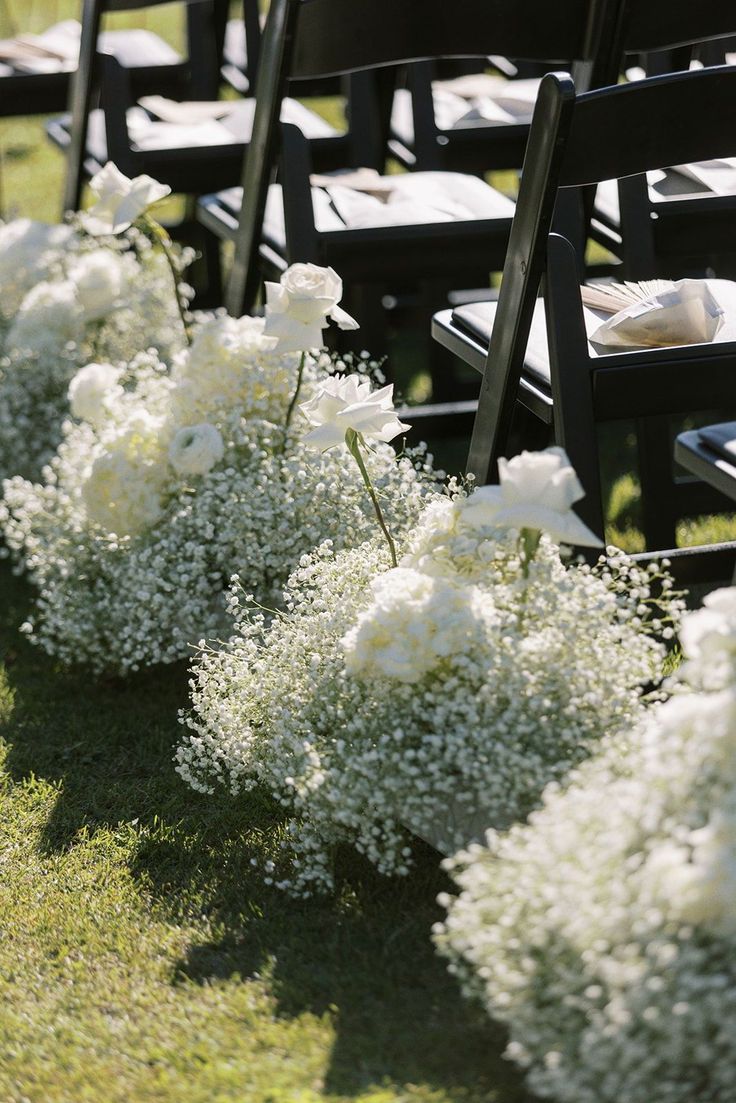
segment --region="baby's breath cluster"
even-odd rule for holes
[[[37,484],[18,477],[5,481],[5,501],[0,510],[8,545],[28,571],[38,590],[35,611],[24,628],[32,640],[66,663],[86,663],[96,670],[126,671],[187,656],[198,639],[218,637],[226,626],[224,590],[237,570],[263,605],[279,603],[290,570],[303,554],[328,537],[339,547],[364,539],[375,530],[375,520],[357,468],[346,449],[318,455],[303,449],[301,439],[310,427],[301,416],[285,431],[286,411],[296,388],[299,356],[274,352],[274,340],[263,335],[263,319],[220,317],[201,324],[191,346],[176,356],[171,371],[151,352],[140,354],[123,367],[87,365],[72,379],[70,403],[79,420],[65,422],[63,441]],[[423,451],[399,459],[388,445],[378,445],[369,457],[371,472],[393,527],[400,533],[415,520],[435,476]],[[301,389],[306,397],[335,370],[331,359],[325,355],[306,359]],[[354,365],[365,374],[376,367],[365,358]]]
[[[287,585],[286,614],[269,620],[235,592],[236,633],[223,651],[202,653],[193,671],[194,711],[184,719],[189,731],[178,751],[178,770],[197,789],[211,793],[220,782],[235,794],[264,783],[291,814],[292,872],[282,883],[298,894],[329,887],[335,843],[350,842],[386,874],[404,874],[411,864],[410,829],[442,848],[457,848],[489,825],[506,826],[534,808],[547,781],[562,777],[593,750],[606,731],[627,729],[642,710],[642,687],[659,678],[665,646],[653,638],[647,612],[650,576],[620,556],[616,569],[564,564],[557,546],[544,536],[531,562],[524,560],[517,532],[494,527],[457,486],[436,496],[412,531],[399,540],[400,565],[392,570],[386,545],[373,541],[340,553],[327,544],[303,559]],[[664,598],[663,606],[676,616],[678,601]]]
[[[631,736],[610,738],[595,758],[578,768],[565,791],[551,786],[528,825],[514,827],[507,835],[489,834],[487,847],[474,846],[447,864],[462,890],[435,936],[468,992],[480,995],[492,1016],[508,1025],[511,1038],[507,1055],[525,1067],[534,1093],[566,1103],[730,1103],[736,1082],[736,650],[736,588],[708,596],[703,609],[684,618],[681,637],[686,657],[670,700],[656,708]]]
[[[91,239],[75,224],[51,226],[22,219],[0,226],[0,476],[23,475],[36,478],[61,439],[61,424],[68,411],[67,387],[78,368],[91,362],[116,365],[130,361],[139,350],[152,346],[166,362],[185,342],[166,260],[142,232],[132,227],[120,238]],[[190,259],[188,254],[178,256],[182,265]]]

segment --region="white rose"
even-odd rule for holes
[[[90,188],[97,198],[96,202],[85,214],[83,220],[86,231],[94,236],[117,234],[124,231],[154,204],[171,193],[170,187],[163,185],[144,174],[131,180],[119,171],[112,162],[108,162],[90,181]]]
[[[69,277],[76,287],[78,299],[83,310],[85,321],[92,321],[100,319],[119,306],[126,284],[121,259],[106,249],[99,249],[81,255],[69,271]]]
[[[342,296],[342,281],[332,268],[324,268],[313,264],[299,263],[291,266],[282,276],[279,285],[268,281],[265,285],[267,297],[265,335],[278,339],[278,352],[303,351],[323,346],[322,333],[331,318],[341,329],[358,329],[358,323],[337,305]]]
[[[181,428],[174,437],[169,448],[169,460],[173,468],[181,475],[205,475],[224,455],[224,442],[219,430],[211,424],[204,423],[199,425]]]
[[[107,415],[108,405],[111,400],[123,395],[123,389],[119,384],[120,371],[109,364],[91,363],[80,369],[71,380],[68,391],[71,412],[76,417],[96,426],[104,422]]]
[[[482,486],[460,505],[460,523],[473,528],[500,527],[525,528],[545,532],[559,542],[583,546],[602,546],[602,542],[573,512],[572,505],[584,496],[584,491],[564,450],[557,446],[540,452],[523,452],[509,460],[499,459],[499,486]]]
[[[314,428],[304,439],[305,444],[318,450],[324,450],[344,442],[347,430],[351,429],[368,439],[387,442],[411,427],[397,418],[393,404],[393,384],[372,392],[370,383],[353,375],[343,376],[335,376],[327,380],[310,400],[300,405],[300,409]]]

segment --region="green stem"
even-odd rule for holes
[[[519,551],[522,568],[522,574],[525,580],[529,578],[529,567],[531,562],[534,558],[541,539],[541,531],[534,529],[522,528],[519,537]]]
[[[347,429],[345,440],[347,447],[356,460],[373,505],[380,526],[388,544],[393,568],[398,566],[395,544],[386,525],[375,491],[360,450],[361,436],[354,429]]]
[[[192,344],[192,337],[187,314],[187,305],[181,290],[181,276],[172,249],[172,241],[164,227],[149,215],[145,213],[144,220],[146,225],[153,235],[160,246],[165,257],[171,273],[174,286],[175,297],[188,346]]]
[[[522,528],[519,535],[518,546],[523,578],[525,583],[521,593],[518,605],[518,626],[521,631],[526,613],[529,582],[529,572],[530,564],[535,555],[541,539],[541,531],[527,528]]]
[[[298,370],[296,387],[287,410],[285,422],[285,440],[288,433],[288,431],[299,396],[301,388],[306,356],[306,352],[302,351]]]

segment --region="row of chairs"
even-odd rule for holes
[[[456,288],[484,285],[489,271],[504,269],[498,303],[466,306],[437,316],[433,328],[440,342],[484,374],[470,457],[475,475],[485,479],[508,442],[518,402],[566,445],[587,488],[588,524],[603,531],[595,426],[601,419],[637,418],[648,547],[672,546],[676,516],[718,503],[672,481],[669,417],[732,403],[733,350],[727,346],[597,356],[587,340],[579,290],[584,242],[590,232],[618,252],[628,278],[672,273],[678,263],[693,271],[715,262],[719,275],[734,257],[733,199],[656,196],[643,173],[721,154],[727,143],[729,71],[720,72],[723,104],[701,73],[685,74],[654,86],[644,82],[612,92],[625,56],[635,53],[688,65],[694,49],[706,42],[713,62],[718,39],[735,34],[736,17],[722,0],[704,0],[696,8],[686,0],[568,0],[554,8],[531,0],[469,0],[451,7],[439,0],[418,6],[410,0],[272,0],[264,34],[259,26],[247,39],[248,89],[256,82],[256,101],[240,190],[230,188],[201,199],[198,216],[209,230],[237,246],[226,302],[232,314],[255,307],[262,277],[301,259],[336,266],[351,288],[433,282]],[[431,192],[435,206],[464,213],[427,222],[381,217],[374,223],[365,203],[351,223],[350,196],[338,178],[314,182],[314,171],[330,169],[329,157],[320,163],[319,137],[310,141],[301,126],[279,123],[287,88],[324,87],[343,74],[354,74],[355,103],[352,130],[371,135],[371,158],[357,143],[332,146],[347,167],[379,166],[385,148],[398,149],[394,89],[402,81],[412,87],[413,134],[401,134],[402,148],[419,164],[458,168],[519,167],[526,153],[517,208],[478,177],[447,176],[440,170],[382,179],[403,211]],[[432,81],[446,58],[472,57],[481,72],[492,54],[499,68],[520,58],[542,69],[565,65],[576,81],[544,78],[531,131],[523,121],[500,127],[475,118],[447,128],[437,126]],[[134,0],[84,0],[98,15],[77,73],[70,150],[74,149],[76,119],[88,118],[96,71],[105,74],[110,115],[118,104],[117,134],[124,134],[130,77],[114,59],[97,57],[95,41],[103,9],[148,6]],[[209,0],[195,0],[187,10],[210,8],[210,50],[217,73],[228,63],[224,44],[236,41]],[[595,206],[591,185],[621,177],[618,206],[600,199]],[[174,186],[199,192],[204,179],[183,175],[168,152]],[[679,156],[667,139],[692,131],[702,139]],[[122,170],[167,176],[149,162],[126,160],[121,146]],[[190,159],[205,165],[217,187],[211,150]],[[710,110],[707,127],[691,105]],[[716,246],[705,247],[706,232],[715,230]],[[580,95],[580,90],[604,86],[606,91]],[[594,118],[595,126],[569,121]]]

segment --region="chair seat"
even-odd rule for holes
[[[688,471],[734,501],[736,502],[736,422],[729,422],[697,430],[692,430],[678,435],[675,444],[675,460]]]
[[[80,39],[80,26],[75,20],[68,20],[37,36],[26,36],[45,49],[56,51],[54,56],[32,55],[23,41],[5,40],[0,44],[0,87],[3,93],[0,116],[50,114],[64,110],[68,100],[71,75],[77,68]],[[165,42],[152,32],[140,29],[106,31],[100,36],[103,51],[116,56],[122,65],[130,70],[132,78],[142,91],[150,75],[154,74],[157,86],[170,85],[172,92],[178,85],[184,65],[181,57]]]
[[[1,75],[15,74],[40,75],[73,72],[77,66],[81,35],[81,25],[75,20],[67,20],[53,26],[41,34],[28,36],[22,41],[6,40],[0,45]],[[178,64],[182,60],[179,54],[158,36],[145,29],[103,31],[100,36],[100,51],[114,55],[127,68],[143,68]],[[30,48],[24,56],[24,44],[27,40],[38,48],[38,56]],[[41,50],[49,51],[47,56],[42,55]]]
[[[336,182],[325,187],[311,187],[316,231],[335,233],[360,230],[370,231],[373,236],[382,228],[413,226],[488,220],[511,220],[515,203],[479,179],[462,174],[439,172],[417,172],[417,173],[376,178],[390,189],[386,202],[365,192],[341,185],[339,173],[334,178]],[[264,228],[267,236],[275,243],[285,243],[281,189],[276,184],[270,189]]]
[[[666,204],[674,200],[701,199],[718,195],[736,195],[736,157],[726,162],[719,162],[720,168],[714,162],[688,166],[691,174],[673,169],[647,173],[649,198],[652,203],[661,205],[662,213],[666,215]],[[616,179],[599,183],[596,195],[595,214],[608,225],[617,227],[620,222],[619,193]]]
[[[551,378],[544,303],[542,299],[538,299],[535,305],[525,360],[525,370],[534,381],[549,390]],[[479,344],[488,349],[497,308],[497,302],[470,303],[452,311],[452,320]],[[706,281],[710,289],[725,312],[724,324],[714,338],[713,343],[729,343],[736,340],[736,283],[728,280],[713,279]],[[583,312],[586,331],[589,338],[603,321],[611,316],[583,305]],[[622,350],[612,348],[609,353],[603,346],[593,344],[588,340],[588,351],[591,358],[602,359],[614,355],[618,356]],[[736,377],[733,385],[736,393]],[[626,355],[636,354],[634,350]]]
[[[432,88],[435,124],[439,131],[468,130],[487,127],[530,123],[540,82],[538,78],[510,81],[500,77],[479,73],[444,81],[434,81]],[[391,125],[392,133],[410,150],[414,144],[414,129],[411,92],[407,89],[398,89],[395,94],[392,111]]]
[[[198,113],[204,115],[203,104],[192,104],[193,123],[175,122],[154,118],[140,106],[130,108],[126,116],[132,151],[141,153],[169,150],[184,150],[198,148],[218,148],[245,144],[250,140],[255,109],[254,99],[231,102],[217,101],[210,104],[212,108],[227,109],[227,114],[209,118],[197,118]],[[339,132],[296,100],[285,99],[282,110],[282,119],[298,126],[312,140],[339,137]],[[90,112],[87,145],[88,155],[103,165],[108,159],[107,137],[104,114],[100,108]],[[68,132],[69,124],[68,119],[61,121],[61,130]],[[57,141],[59,125],[49,133]]]
[[[507,221],[513,217],[514,205],[512,201],[482,181],[462,174],[435,172],[417,173],[378,178],[390,183],[396,197],[386,204],[370,196],[338,185],[311,188],[315,227],[318,232],[338,235],[342,232],[365,230],[373,241],[382,227],[389,232],[401,227],[493,220]],[[264,221],[264,236],[270,245],[280,250],[287,248],[281,184],[274,184],[269,188]],[[218,207],[233,216],[232,227],[236,224],[242,201],[242,188],[229,188],[218,193],[210,207]]]

